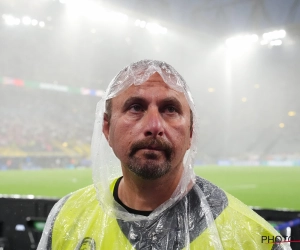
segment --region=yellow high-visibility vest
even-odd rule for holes
[[[226,204],[214,220],[219,238],[217,239],[215,234],[212,234],[213,226],[206,225],[204,229],[197,235],[187,240],[184,233],[179,231],[174,233],[177,229],[175,228],[168,228],[168,221],[164,222],[163,217],[159,223],[155,225],[155,232],[162,232],[163,236],[153,234],[152,229],[142,228],[139,230],[133,230],[138,222],[125,222],[127,230],[125,232],[118,220],[104,212],[99,204],[94,186],[92,185],[75,192],[66,201],[55,218],[49,242],[49,249],[58,250],[62,249],[65,250],[71,249],[82,250],[86,249],[109,250],[158,249],[177,249],[174,243],[175,241],[170,235],[178,237],[182,236],[185,241],[180,249],[216,249],[213,242],[220,239],[223,249],[245,249],[249,250],[262,249],[286,249],[278,245],[268,244],[262,241],[263,236],[271,239],[279,234],[270,224],[237,199],[222,190],[223,196],[219,199],[226,199]],[[215,199],[210,206],[212,207],[222,203],[221,200]],[[141,241],[136,244],[132,243],[137,236],[147,240]],[[189,229],[200,226],[204,226],[199,224],[189,225]],[[153,242],[154,247],[150,247]],[[214,185],[205,181],[214,187]],[[191,219],[189,223],[194,222]],[[151,227],[151,223],[147,226]],[[181,228],[180,224],[177,228]],[[160,242],[164,242],[163,246]]]

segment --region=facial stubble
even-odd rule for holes
[[[171,163],[173,152],[171,144],[161,139],[149,138],[144,139],[136,142],[132,144],[129,155],[129,161],[127,165],[129,170],[136,174],[138,176],[144,179],[151,180],[157,179],[163,176],[169,172],[171,168]],[[145,149],[147,150],[139,154],[139,156],[137,155],[137,151]],[[159,159],[163,156],[163,160]]]

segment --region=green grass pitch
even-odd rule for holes
[[[203,167],[196,167],[195,171],[197,175],[209,180],[222,188],[250,206],[255,206],[263,208],[285,208],[295,210],[300,210],[300,167],[230,167],[207,166]],[[90,169],[75,169],[71,170],[65,169],[49,169],[47,170],[25,171],[0,171],[0,194],[16,194],[25,195],[32,194],[37,196],[56,197],[61,197],[69,193],[92,183],[92,174]]]

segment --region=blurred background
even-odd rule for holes
[[[141,0],[0,0],[0,249],[36,249],[47,215],[57,199],[79,188],[92,183],[91,173],[90,149],[96,105],[110,81],[121,69],[130,63],[144,59],[162,60],[172,65],[183,77],[190,87],[198,113],[198,124],[200,131],[195,171],[240,199],[273,224],[281,233],[295,240],[300,240],[300,202],[299,198],[300,153],[300,0]],[[300,244],[294,243],[293,249],[300,249]],[[288,225],[282,223],[290,221]]]
[[[1,0],[0,8],[0,169],[16,169],[88,166],[90,147],[96,104],[110,81],[121,69],[131,62],[143,59],[155,59],[167,61],[180,72],[190,86],[199,115],[200,136],[197,164],[242,165],[300,165],[299,73],[300,39],[300,3],[296,0],[277,0],[177,1],[130,0],[126,1],[34,0],[29,2],[24,0]]]

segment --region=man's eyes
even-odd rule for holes
[[[169,113],[173,113],[177,112],[177,109],[173,106],[169,106],[165,107],[165,112]]]
[[[144,110],[143,106],[139,104],[134,104],[130,106],[129,109],[130,111],[135,112],[140,112]]]
[[[177,113],[178,113],[178,111],[176,107],[172,105],[169,105],[159,108],[159,112],[164,113],[170,114]],[[146,109],[143,105],[139,104],[133,104],[129,106],[129,111],[136,113],[141,112],[142,112],[146,111],[147,107]]]

